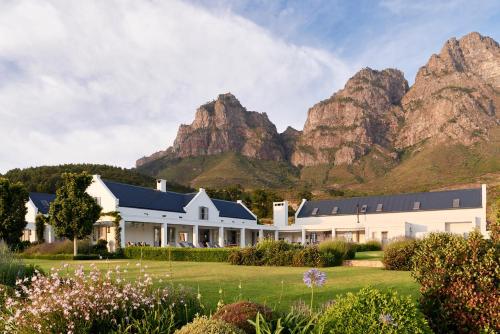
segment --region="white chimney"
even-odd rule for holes
[[[288,201],[285,201],[281,202],[273,202],[273,225],[276,226],[288,226]]]
[[[162,192],[166,192],[166,180],[162,179],[158,179],[157,182],[157,190],[161,191]]]

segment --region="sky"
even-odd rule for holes
[[[281,132],[289,125],[302,130],[309,107],[330,96],[361,68],[368,67],[381,70],[388,67],[401,69],[411,85],[419,67],[425,64],[432,53],[437,53],[447,39],[476,31],[500,41],[500,2],[492,0],[476,1],[406,1],[398,0],[362,1],[295,1],[235,0],[191,1],[169,0],[0,0],[0,174],[14,168],[67,163],[101,163],[133,168],[136,159],[171,146],[180,123],[191,124],[197,107],[216,98],[219,93],[232,92],[247,109],[266,113]]]

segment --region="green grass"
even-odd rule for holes
[[[219,298],[219,289],[221,289],[224,302],[229,303],[235,301],[240,297],[265,304],[285,310],[295,301],[301,300],[309,301],[310,291],[302,281],[302,277],[307,268],[234,266],[224,263],[167,262],[163,261],[143,261],[144,270],[154,278],[158,286],[171,283],[180,284],[191,287],[196,290],[199,288],[204,304],[210,308],[214,308]],[[327,273],[327,282],[324,287],[315,290],[315,301],[320,304],[333,299],[339,294],[357,291],[363,287],[370,286],[384,290],[392,289],[404,295],[411,295],[415,300],[419,297],[418,284],[413,281],[408,272],[394,271],[387,271],[376,268],[348,267],[334,267],[321,269]],[[129,264],[125,278],[131,280],[137,279],[140,270],[136,265],[136,260],[86,261],[28,260],[24,260],[28,263],[33,263],[38,265],[48,272],[53,267],[58,267],[67,262],[72,266],[83,265],[88,269],[89,264],[94,263],[101,269],[113,269],[116,265],[120,265],[122,269]],[[238,288],[241,281],[242,289]],[[157,281],[163,279],[162,283]]]
[[[355,260],[366,260],[381,261],[383,258],[383,251],[367,251],[363,252],[357,252],[355,258]]]

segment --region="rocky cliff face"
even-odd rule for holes
[[[268,118],[266,114],[246,110],[233,95],[229,93],[219,95],[217,100],[205,104],[198,108],[193,122],[189,125],[181,125],[179,129],[173,146],[164,151],[158,152],[149,157],[142,158],[137,161],[137,166],[141,166],[153,160],[166,156],[174,158],[182,158],[194,156],[213,155],[228,152],[234,152],[252,158],[267,160],[284,161],[285,153],[275,126]]]
[[[391,148],[398,129],[398,124],[403,117],[403,113],[400,103],[402,98],[408,89],[408,84],[401,71],[390,69],[378,71],[367,68],[360,71],[349,80],[343,89],[336,93],[330,98],[315,105],[309,110],[303,133],[298,140],[291,161],[294,165],[308,166],[326,163],[343,164],[350,164],[355,160],[369,152],[373,145],[377,145],[383,148]]]
[[[447,141],[468,145],[481,140],[488,140],[489,130],[499,124],[498,112],[500,105],[500,49],[498,43],[489,37],[484,37],[477,33],[471,33],[458,40],[453,38],[447,41],[439,54],[432,55],[427,64],[419,70],[414,84],[408,93],[403,97],[402,104],[405,112],[404,125],[397,137],[397,146],[403,148],[417,144],[428,138],[437,143]]]

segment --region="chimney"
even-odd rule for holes
[[[273,202],[273,225],[276,226],[288,226],[288,201],[284,201],[280,202]]]
[[[162,192],[166,192],[166,180],[162,179],[158,179],[157,182],[157,190]]]

